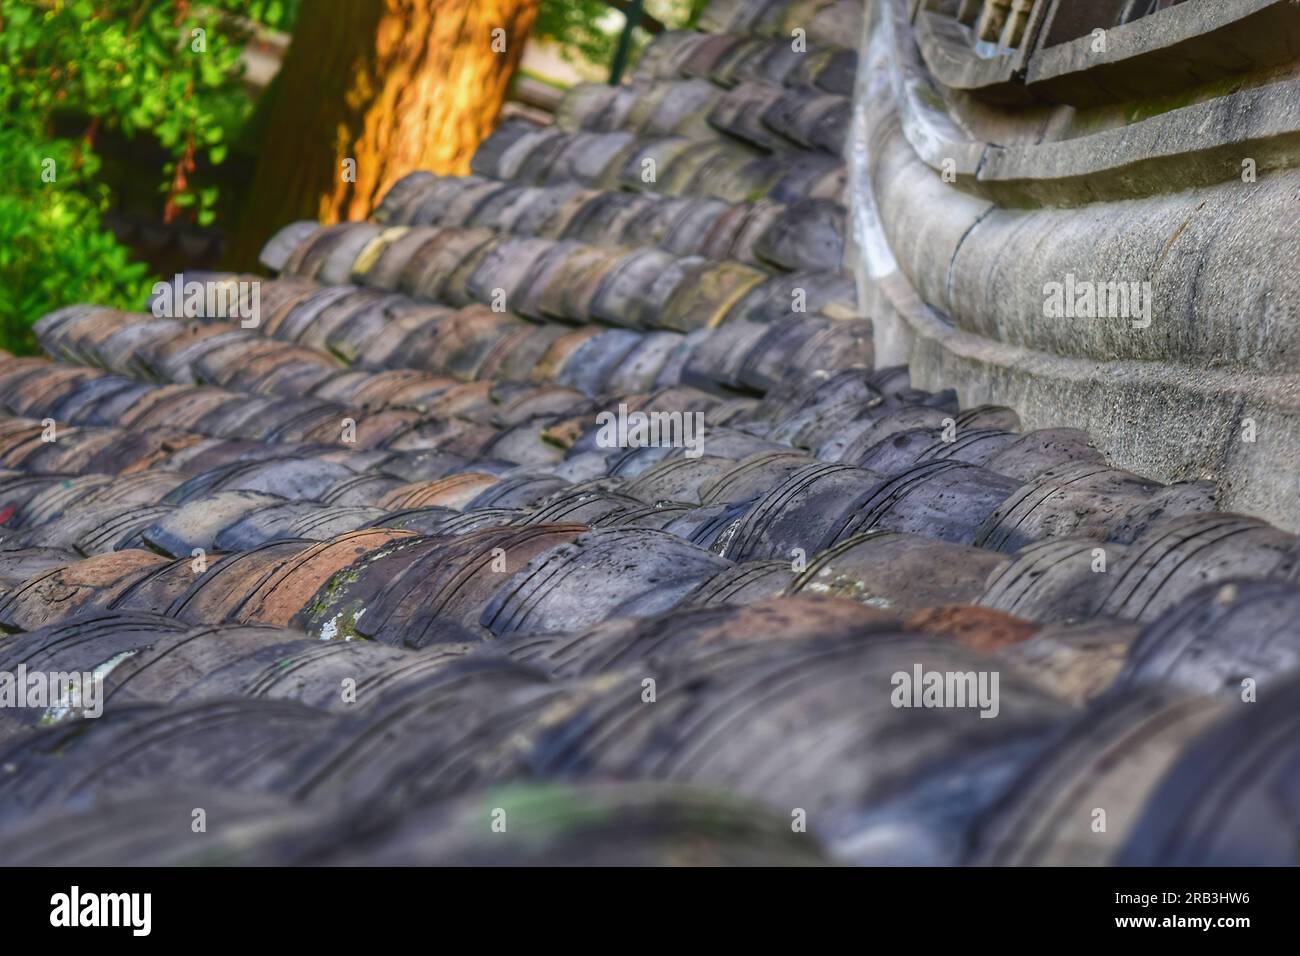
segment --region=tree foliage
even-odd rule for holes
[[[569,59],[609,65],[612,60],[624,20],[605,0],[543,0],[535,29],[536,35],[556,42]],[[646,0],[644,11],[670,27],[679,28],[692,25],[709,0]],[[646,41],[641,35],[639,46]]]
[[[146,265],[131,262],[128,251],[101,224],[100,213],[108,200],[106,188],[95,183],[98,161],[92,152],[77,153],[76,145],[65,140],[35,141],[9,126],[0,125],[0,164],[10,182],[0,194],[0,317],[4,348],[25,353],[35,349],[29,326],[40,316],[60,306],[77,302],[97,302],[111,305],[139,306],[146,290]],[[41,180],[51,167],[65,171],[54,184]]]
[[[97,177],[100,167],[95,142],[108,130],[126,138],[149,137],[169,156],[156,184],[167,218],[211,224],[218,191],[194,177],[199,160],[219,165],[225,158],[229,142],[252,108],[240,84],[240,53],[249,36],[249,18],[273,25],[285,23],[297,4],[283,0],[208,0],[200,5],[185,0],[0,0],[0,158],[7,177],[0,199],[0,311],[7,348],[30,348],[29,325],[44,313],[73,302],[90,300],[109,305],[140,307],[148,272],[103,228],[102,216],[112,198]]]
[[[113,198],[102,176],[99,149],[107,133],[120,140],[145,140],[164,151],[164,164],[131,173],[154,181],[144,185],[157,192],[159,214],[167,221],[212,225],[219,191],[203,172],[222,163],[256,106],[242,82],[240,56],[255,24],[291,30],[301,0],[0,0],[0,166],[6,174],[0,186],[0,346],[17,350],[33,349],[29,326],[43,314],[77,301],[139,309],[153,277],[107,229],[103,220]],[[536,32],[559,43],[569,56],[607,64],[612,57],[622,19],[602,0],[543,0]],[[684,26],[704,6],[704,0],[647,0],[646,11],[672,27]]]

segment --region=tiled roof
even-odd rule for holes
[[[1024,430],[1015,411],[912,388],[906,368],[878,368],[872,327],[844,265],[843,160],[862,3],[714,0],[698,33],[664,32],[626,86],[573,89],[552,128],[509,121],[482,147],[470,178],[414,172],[394,186],[371,222],[289,225],[263,251],[266,275],[187,275],[210,291],[258,287],[258,320],[72,307],[45,317],[35,330],[48,358],[0,358],[0,672],[94,673],[104,680],[103,716],[85,716],[85,700],[0,708],[0,859],[18,863],[918,863],[1293,862],[1296,816],[1261,811],[1294,750],[1300,635],[1300,542],[1261,520],[1217,511],[1208,483],[1165,485],[1111,466],[1082,430]],[[997,675],[994,698],[935,708],[898,690],[900,676]],[[1191,780],[1229,809],[1208,821],[1188,794]],[[1266,768],[1227,796],[1216,790],[1245,766]],[[635,415],[673,441],[639,440]],[[806,52],[791,52],[792,29],[806,31]],[[1090,827],[1098,805],[1111,817],[1103,833]],[[1260,702],[1241,703],[1247,678]]]

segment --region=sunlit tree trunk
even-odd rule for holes
[[[236,266],[250,267],[262,243],[281,225],[300,218],[317,218],[325,222],[366,217],[395,180],[417,168],[445,174],[464,174],[477,145],[492,132],[541,0],[316,0],[303,5],[267,118],[261,154],[231,258]]]

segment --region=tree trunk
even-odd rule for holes
[[[318,0],[304,5],[274,93],[256,172],[230,259],[233,267],[251,269],[262,244],[281,226],[296,219],[313,218],[326,222],[365,218],[396,179],[418,168],[444,174],[465,174],[477,145],[493,130],[541,0]]]

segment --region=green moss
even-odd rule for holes
[[[1161,97],[1141,100],[1131,103],[1125,115],[1128,122],[1134,123],[1210,100],[1231,95],[1244,89],[1247,84],[1239,77],[1227,77],[1217,81],[1214,81]]]

